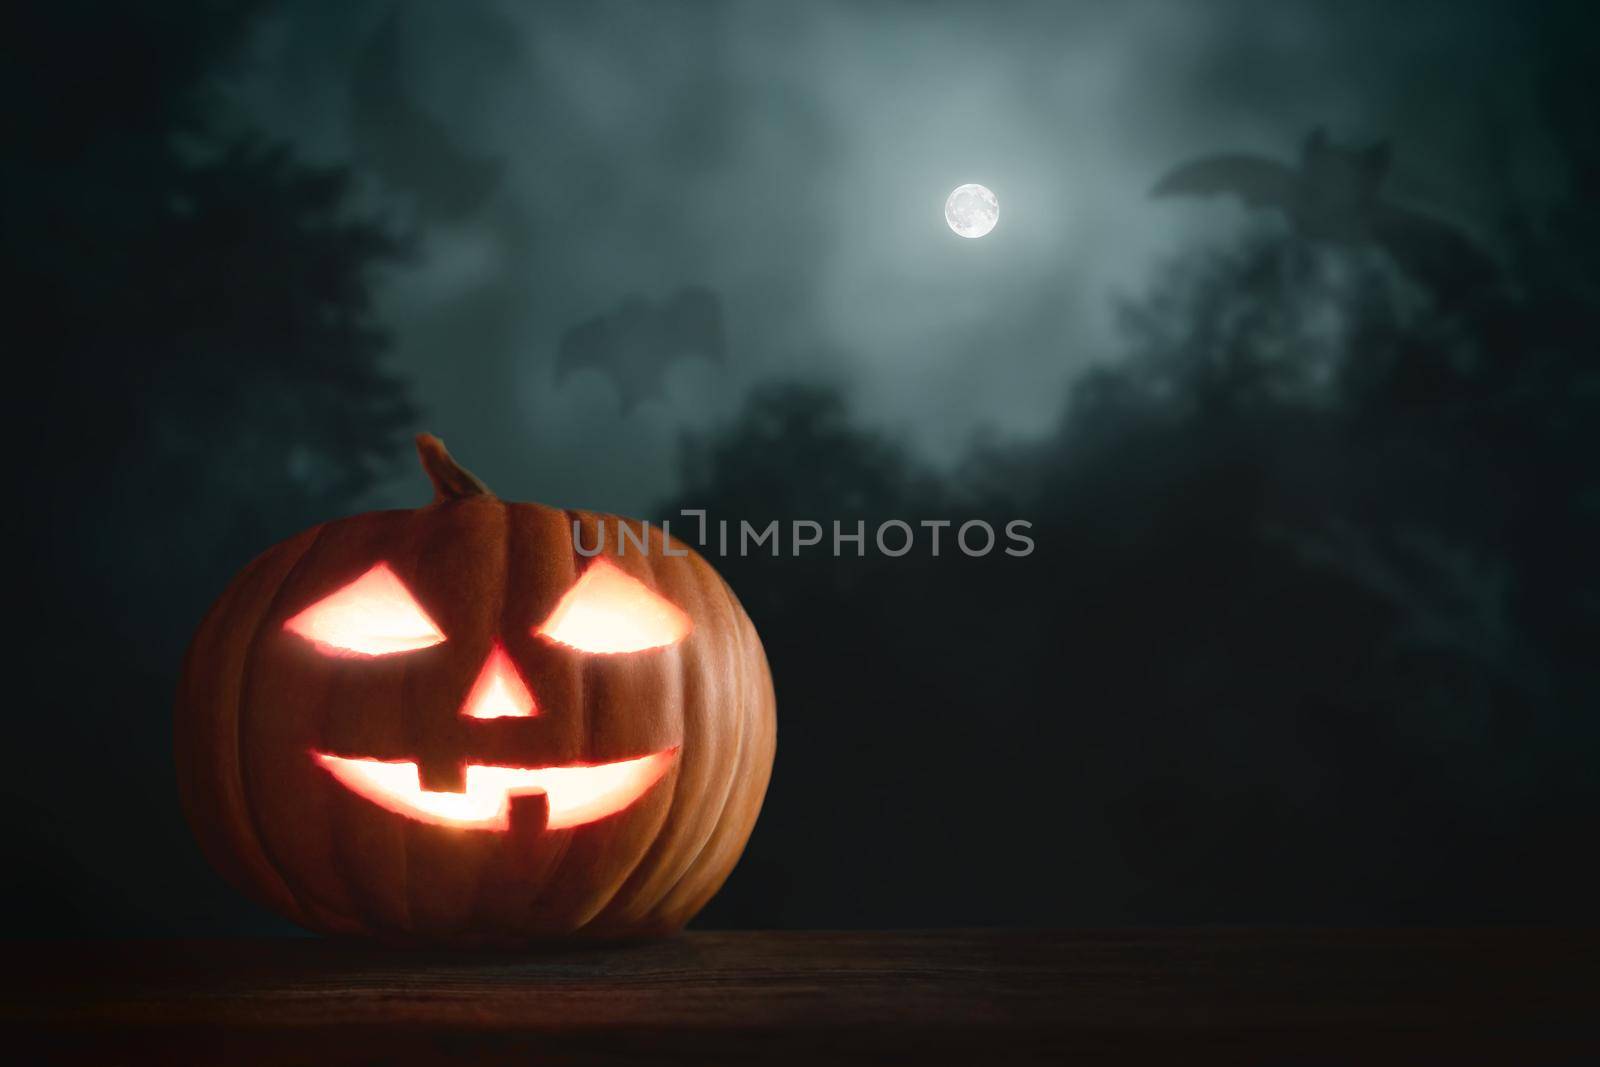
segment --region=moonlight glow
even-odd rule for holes
[[[946,220],[952,230],[961,237],[974,239],[982,237],[992,231],[997,223],[999,211],[997,198],[990,190],[980,184],[965,184],[955,189],[948,197],[944,210]]]

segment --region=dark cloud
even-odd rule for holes
[[[1174,163],[1221,150],[1289,159],[1318,124],[1342,145],[1392,140],[1391,194],[1468,223],[1488,202],[1479,183],[1487,113],[1523,116],[1533,98],[1536,19],[1510,5],[1139,2],[1126,4],[811,4],[325,5],[289,0],[272,10],[231,96],[241,111],[321,159],[366,161],[373,196],[420,229],[422,256],[386,288],[382,304],[397,333],[396,365],[415,381],[427,421],[510,495],[636,511],[671,485],[679,434],[729,418],[753,385],[791,376],[834,379],[849,388],[857,410],[938,464],[960,457],[976,433],[1025,440],[1053,427],[1070,380],[1118,351],[1112,297],[1144,288],[1153,268],[1186,246],[1235,231],[1244,212],[1215,203],[1151,203],[1145,192]],[[716,291],[726,307],[726,366],[686,360],[669,368],[658,403],[623,409],[604,380],[579,375],[558,389],[555,365],[566,331],[632,294],[656,301],[690,283]],[[967,180],[988,184],[1001,200],[1000,226],[980,242],[955,239],[939,218],[944,195]]]
[[[353,72],[351,87],[351,134],[357,160],[395,192],[412,198],[419,218],[432,223],[453,223],[474,212],[500,183],[504,168],[503,159],[464,149],[447,124],[416,105],[407,86],[406,61],[400,50],[401,18],[398,8],[374,31]]]
[[[585,321],[563,333],[555,362],[556,383],[558,387],[572,374],[589,370],[600,374],[618,394],[624,414],[644,401],[661,398],[667,372],[679,361],[699,357],[722,365],[726,358],[722,305],[716,294],[705,288],[690,286],[659,302],[635,294],[624,299],[616,309]]]

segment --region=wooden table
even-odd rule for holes
[[[917,932],[704,932],[632,947],[495,956],[402,952],[316,940],[45,942],[10,943],[0,988],[6,1062],[289,1064],[559,1064],[627,1061],[708,1064],[735,1062],[1082,1063],[1145,1062],[1281,1067],[1353,1063],[1502,1063],[1523,1066],[1600,1063],[1600,941],[1598,932],[1545,929],[1339,931],[1209,930],[1107,932],[949,931]]]

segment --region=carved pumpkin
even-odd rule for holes
[[[293,920],[315,930],[411,943],[502,945],[571,938],[621,939],[675,931],[703,906],[730,873],[753,827],[770,775],[775,743],[774,697],[764,653],[752,624],[727,586],[703,559],[659,530],[606,516],[500,501],[451,459],[438,440],[423,434],[417,446],[438,494],[426,508],[360,515],[314,528],[265,552],[236,577],[202,624],[186,659],[178,700],[177,759],[183,804],[205,852],[230,881]],[[574,550],[574,523],[591,551],[607,527],[605,549],[591,559]],[[619,543],[619,523],[639,537]]]

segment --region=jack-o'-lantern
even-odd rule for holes
[[[422,434],[417,445],[437,498],[418,510],[378,512],[326,523],[268,550],[238,575],[203,621],[186,660],[178,699],[177,758],[184,807],[206,854],[231,881],[296,922],[322,932],[445,945],[511,945],[572,938],[626,939],[675,931],[702,907],[729,874],[751,833],[769,779],[775,744],[774,696],[764,653],[753,626],[730,590],[705,561],[657,527],[596,514],[501,501],[451,459],[438,439]]]

